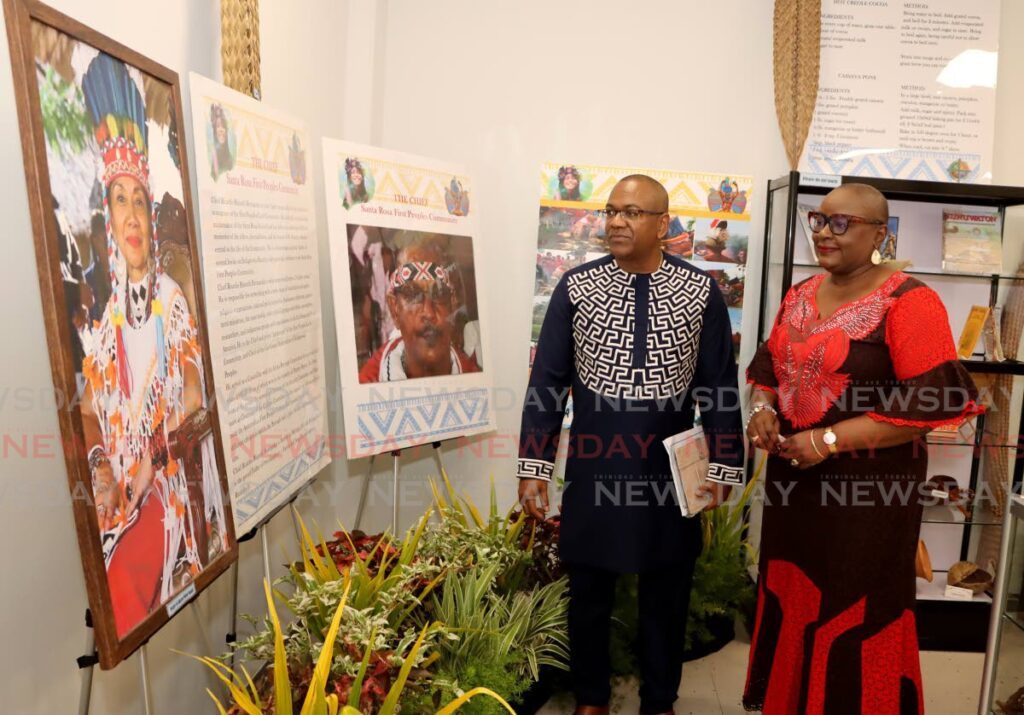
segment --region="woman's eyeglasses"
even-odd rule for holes
[[[624,209],[605,208],[599,211],[605,218],[608,221],[614,220],[617,216],[622,215],[628,221],[635,221],[645,215],[660,215],[666,212],[656,211],[649,211],[631,207]]]
[[[874,225],[885,225],[886,222],[878,220],[872,220],[852,215],[842,214],[833,214],[830,216],[818,211],[810,211],[808,214],[808,222],[812,231],[816,233],[821,231],[828,225],[833,235],[839,236],[844,234],[848,229],[850,224],[855,223]]]

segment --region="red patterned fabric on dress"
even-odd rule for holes
[[[779,457],[769,457],[762,525],[758,606],[743,705],[749,710],[761,710],[767,715],[921,715],[923,706],[914,613],[916,597],[914,562],[921,518],[920,487],[927,475],[927,448],[915,440],[898,446],[836,455],[811,468],[798,470]],[[956,357],[945,309],[934,290],[898,271],[874,291],[820,319],[816,298],[824,273],[794,286],[783,301],[769,340],[759,348],[747,372],[748,382],[778,395],[780,430],[784,436],[866,415],[881,422],[926,427],[959,421],[980,411],[971,378]]]
[[[881,287],[862,298],[842,306],[825,321],[820,319],[815,295],[826,274],[820,274],[799,285],[787,300],[782,313],[781,329],[774,330],[769,340],[769,349],[775,359],[780,405],[795,427],[804,428],[818,421],[847,387],[849,375],[838,371],[848,357],[851,340],[862,340],[877,329],[893,302],[892,293],[908,276],[897,271]]]

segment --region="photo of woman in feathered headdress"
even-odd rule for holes
[[[593,189],[591,177],[574,165],[570,164],[560,166],[557,171],[550,174],[547,183],[547,192],[548,198],[558,201],[569,201],[576,202],[587,201],[591,196]]]
[[[343,208],[348,209],[356,205],[366,203],[371,200],[374,192],[374,180],[372,175],[358,158],[350,157],[345,160],[344,169],[344,174],[340,183],[343,189]]]
[[[79,411],[94,519],[89,519],[99,541],[116,635],[120,640],[198,578],[207,567],[233,546],[207,399],[210,375],[203,357],[207,348],[196,303],[198,290],[191,257],[196,247],[189,237],[176,112],[170,85],[50,27],[34,36],[42,122],[46,138],[46,159],[55,206],[59,206],[60,240],[68,244],[69,266],[90,265],[89,287],[81,270],[66,271],[65,292],[73,305],[70,335],[81,347],[74,369],[84,387]],[[98,256],[97,230],[105,234],[105,256]],[[226,169],[218,151],[213,166]],[[216,139],[217,112],[211,116]],[[95,296],[103,296],[104,304],[94,305]]]
[[[230,125],[227,113],[223,106],[214,102],[210,107],[210,124],[207,134],[207,144],[212,178],[216,180],[224,173],[230,171],[234,168],[236,151],[236,141],[234,133]]]

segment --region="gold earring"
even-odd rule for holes
[[[872,264],[876,266],[882,264],[882,256],[879,250],[875,248],[872,253],[870,259]]]

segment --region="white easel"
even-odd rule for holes
[[[395,536],[398,532],[400,499],[399,498],[399,486],[398,482],[400,457],[402,450],[396,450],[391,453],[393,461],[392,468],[392,481],[393,485],[392,498],[392,510],[391,533]],[[371,482],[373,477],[373,468],[376,455],[370,455],[368,468],[364,477],[356,516],[353,529],[358,530],[361,525]],[[447,475],[443,462],[441,449],[442,441],[434,441],[432,447],[441,475]]]

